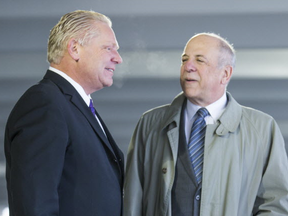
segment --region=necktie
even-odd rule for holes
[[[89,107],[94,116],[96,115],[95,110],[92,99],[90,99],[90,102]]]
[[[94,107],[92,99],[90,99],[90,102],[89,107],[91,111],[95,117],[104,134],[106,135],[104,136],[107,136],[105,131],[99,119],[96,114],[96,111]]]
[[[191,132],[188,145],[188,149],[189,155],[196,177],[198,184],[200,184],[202,180],[203,161],[204,151],[204,143],[206,127],[206,123],[204,119],[205,117],[209,115],[209,113],[206,108],[201,108],[196,112],[197,116],[192,126]]]

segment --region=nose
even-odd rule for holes
[[[115,54],[115,55],[112,59],[113,62],[117,64],[121,64],[123,62],[122,58],[118,52],[117,50]]]
[[[187,60],[184,65],[184,67],[185,71],[190,72],[195,72],[196,70],[196,69],[194,61],[191,60]]]

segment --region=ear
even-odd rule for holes
[[[223,76],[221,80],[221,84],[227,85],[229,82],[232,76],[233,71],[233,67],[229,65],[226,65],[223,69],[224,71]]]
[[[70,39],[67,46],[68,52],[72,59],[76,61],[76,62],[80,59],[79,52],[79,44],[76,40],[72,38],[73,39]]]

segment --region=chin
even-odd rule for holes
[[[108,82],[107,82],[105,86],[105,87],[109,87],[113,85],[113,80],[112,80]]]
[[[196,91],[191,91],[191,90],[190,88],[187,92],[187,90],[183,90],[185,96],[189,99],[191,98],[192,99],[196,97],[197,97]]]

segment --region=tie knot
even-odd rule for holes
[[[198,116],[202,116],[200,117],[204,118],[209,115],[209,113],[207,109],[205,108],[200,108],[197,112]]]

